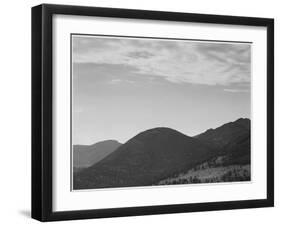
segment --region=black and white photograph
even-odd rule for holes
[[[274,18],[256,17],[252,14],[243,14],[219,11],[217,7],[211,14],[200,13],[197,9],[171,8],[153,9],[151,0],[147,9],[119,7],[113,8],[92,6],[43,4],[32,7],[31,110],[31,148],[31,218],[44,222],[50,221],[74,220],[212,211],[270,207],[274,205]],[[213,215],[213,222],[229,222],[234,225],[242,223],[230,220],[229,214]],[[148,224],[167,224],[186,220],[176,215],[177,221],[149,220]],[[251,223],[255,216],[265,216],[254,211],[247,221],[241,218],[244,223]],[[198,223],[198,214],[190,214],[187,221]],[[264,217],[265,222],[273,217]]]
[[[198,40],[115,36],[80,34],[71,34],[71,95],[72,99],[71,110],[71,166],[72,190],[82,190],[152,186],[188,186],[192,184],[211,184],[215,186],[224,183],[251,182],[251,42],[236,42],[225,40]]]

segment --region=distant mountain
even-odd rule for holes
[[[87,189],[98,188],[119,187],[140,186],[151,185],[156,182],[171,175],[193,167],[200,162],[211,157],[215,152],[201,141],[197,139],[187,136],[175,130],[168,128],[154,128],[141,133],[131,139],[105,158],[94,165],[77,173],[74,179],[74,189]]]
[[[73,161],[74,171],[79,171],[79,169],[91,166],[98,162],[110,154],[122,145],[122,144],[115,140],[108,140],[100,142],[92,145],[74,145],[73,148]]]

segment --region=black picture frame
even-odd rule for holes
[[[32,218],[42,221],[50,221],[113,217],[158,214],[218,210],[241,209],[246,208],[269,207],[274,206],[274,20],[267,18],[259,18],[215,15],[197,14],[171,12],[151,11],[111,8],[106,8],[75,6],[57,5],[43,4],[32,8]],[[52,126],[53,96],[52,91],[53,87],[52,78],[52,19],[55,14],[105,17],[154,20],[220,24],[236,25],[261,26],[267,28],[267,198],[255,200],[218,202],[189,204],[175,204],[169,205],[103,209],[55,212],[52,209]]]

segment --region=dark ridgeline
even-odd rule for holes
[[[73,189],[87,189],[100,188],[123,187],[140,186],[155,185],[164,180],[162,184],[169,184],[171,180],[166,178],[172,178],[173,184],[182,183],[182,180],[176,180],[179,174],[186,173],[190,170],[202,169],[202,165],[210,167],[217,167],[235,165],[235,164],[242,165],[250,164],[250,119],[240,119],[234,122],[228,123],[216,129],[211,129],[201,134],[194,137],[190,137],[170,128],[156,128],[145,131],[137,135],[95,164],[74,174]],[[230,172],[229,179],[227,178],[222,180],[235,180]],[[219,158],[224,160],[217,164]],[[191,180],[195,183],[201,180]]]

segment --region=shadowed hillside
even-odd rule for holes
[[[143,186],[152,184],[160,179],[168,176],[173,173],[181,171],[192,167],[205,159],[209,158],[212,154],[212,150],[203,143],[196,139],[187,136],[177,131],[167,128],[155,128],[143,132],[131,139],[111,154],[101,161],[77,174],[74,181],[74,189],[100,188],[111,187]]]
[[[201,140],[210,144],[214,146],[220,151],[220,155],[224,155],[228,158],[225,159],[225,164],[250,164],[250,119],[243,119],[241,118],[235,121],[225,124],[215,129],[210,129],[205,132],[201,134],[196,136],[197,139]]]
[[[145,131],[137,135],[98,162],[79,172],[75,173],[73,184],[74,189],[90,189],[99,188],[122,187],[168,184],[203,183],[231,181],[245,181],[250,180],[250,119],[240,119],[223,125],[215,129],[211,129],[201,134],[194,137],[190,137],[170,128],[156,128]]]
[[[230,142],[237,138],[243,136],[241,135],[249,134],[250,130],[250,120],[245,118],[245,119],[241,118],[237,120],[236,121],[227,123],[215,129],[210,129],[205,132],[200,134],[196,136],[195,137],[201,140],[217,146],[217,147],[221,148],[228,144]]]
[[[211,146],[216,148],[216,156],[204,161],[191,169],[177,173],[158,182],[156,184],[160,185],[177,184],[200,183],[226,182],[233,181],[249,181],[251,177],[250,165],[251,161],[250,148],[250,119],[238,119],[237,121],[225,124],[222,126],[215,129],[211,129],[199,135],[195,136],[198,139],[208,143]]]

